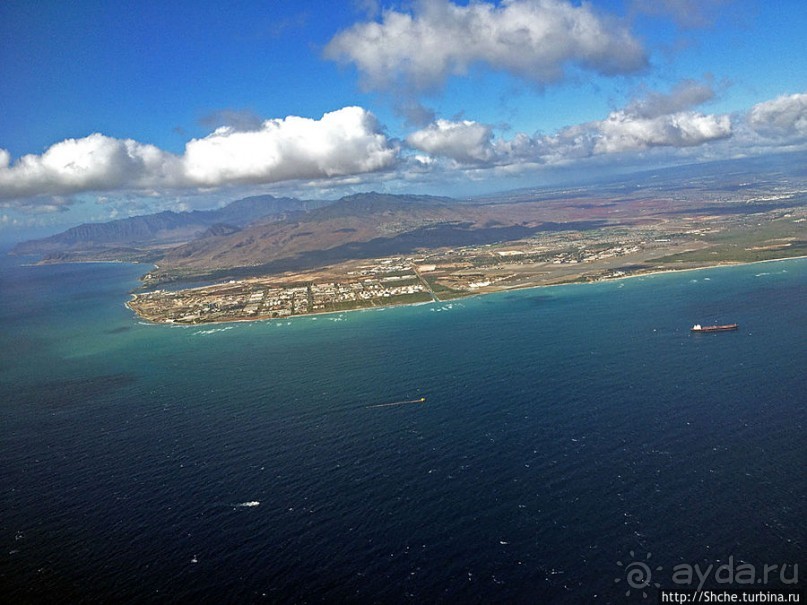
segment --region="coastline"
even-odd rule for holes
[[[220,319],[195,323],[160,322],[152,320],[142,316],[129,305],[129,301],[124,302],[124,306],[132,312],[140,321],[145,322],[149,325],[157,326],[180,327],[185,328],[224,324],[283,321],[290,321],[301,318],[334,315],[340,315],[346,313],[353,313],[379,311],[393,308],[421,306],[444,302],[449,304],[456,300],[463,300],[480,294],[475,294],[467,297],[463,297],[446,301],[435,300],[393,304],[378,306],[332,311],[320,311],[275,318],[271,317],[263,317],[228,319]],[[134,297],[135,293],[130,295]]]
[[[736,262],[727,261],[707,266],[677,269],[661,270],[654,270],[646,272],[638,272],[634,274],[614,277],[605,279],[600,281],[607,281],[620,280],[662,274],[691,272],[715,268],[752,265],[801,259],[807,259],[807,255],[796,256],[747,262],[735,261]]]
[[[130,306],[130,302],[135,299],[137,295],[132,293],[129,300],[123,304],[139,319],[150,325],[190,327],[197,327],[207,325],[276,321],[289,321],[297,318],[335,315],[365,311],[381,310],[389,308],[419,306],[437,304],[447,304],[472,298],[505,292],[578,285],[582,286],[606,282],[617,281],[663,274],[691,272],[724,267],[746,266],[769,263],[803,259],[807,259],[807,255],[796,256],[747,262],[738,261],[734,262],[725,261],[703,266],[663,270],[656,268],[646,271],[640,271],[632,274],[607,277],[590,281],[579,281],[581,276],[556,283],[518,286],[470,293],[454,297],[448,300],[440,300],[436,295],[432,301],[426,301],[393,303],[370,307],[332,311],[317,311],[289,316],[281,318],[265,317],[215,319],[196,323],[183,323],[156,321],[143,316]]]

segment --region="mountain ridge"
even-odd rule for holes
[[[282,216],[291,212],[306,212],[329,203],[287,197],[279,198],[269,195],[245,197],[217,209],[182,212],[166,211],[96,223],[85,223],[48,237],[21,242],[12,248],[10,254],[23,255],[39,254],[45,256],[51,255],[108,252],[111,248],[130,247],[162,247],[180,244],[203,234],[215,224],[224,224],[240,229],[260,218]]]
[[[535,237],[539,232],[568,231],[567,241],[576,242],[584,231],[609,227],[624,229],[678,221],[682,215],[700,215],[712,219],[730,214],[741,215],[779,208],[784,212],[803,204],[799,181],[802,154],[786,162],[716,164],[711,172],[702,167],[685,179],[682,167],[645,173],[631,179],[626,176],[608,186],[551,187],[517,190],[492,196],[461,200],[443,196],[369,192],[349,195],[328,202],[259,196],[238,200],[216,210],[184,213],[166,212],[97,224],[81,225],[51,237],[20,244],[11,252],[44,254],[43,262],[64,262],[74,260],[117,260],[154,262],[159,265],[146,280],[149,286],[164,281],[218,279],[231,275],[247,276],[314,269],[349,260],[417,253],[438,248],[478,247]],[[777,196],[759,197],[769,191],[777,191]]]

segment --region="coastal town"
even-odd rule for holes
[[[224,284],[174,291],[161,290],[135,295],[129,306],[144,318],[161,323],[203,323],[223,321],[284,318],[290,316],[430,301],[433,297],[428,286],[418,275],[413,266],[402,259],[384,259],[379,264],[364,267],[340,281],[297,282],[288,278],[256,278],[230,281]]]
[[[734,215],[694,216],[642,225],[612,225],[589,230],[560,230],[541,233],[523,240],[484,245],[420,250],[417,254],[345,261],[314,270],[226,280],[221,283],[183,289],[159,289],[133,294],[128,306],[144,319],[157,323],[190,324],[285,318],[293,316],[449,300],[487,292],[568,283],[598,281],[648,273],[805,255],[807,245],[801,236],[807,216],[807,208],[803,207],[773,210],[739,221]]]

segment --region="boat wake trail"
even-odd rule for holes
[[[426,399],[425,397],[422,397],[418,399],[399,401],[391,402],[387,403],[377,404],[366,406],[367,409],[397,406],[412,404],[421,404],[425,403]]]

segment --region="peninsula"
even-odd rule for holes
[[[156,263],[155,268],[143,276],[143,289],[133,294],[128,306],[143,319],[158,323],[192,324],[282,318],[300,315],[446,300],[495,291],[576,282],[590,282],[656,272],[807,256],[807,177],[801,167],[805,154],[793,154],[786,163],[773,160],[761,166],[747,160],[661,170],[583,186],[521,190],[467,201],[425,196],[362,193],[328,202],[266,197],[239,201],[219,210],[153,218],[137,217],[100,225],[88,225],[52,237],[19,245],[15,253],[43,253],[43,262],[113,259]]]

